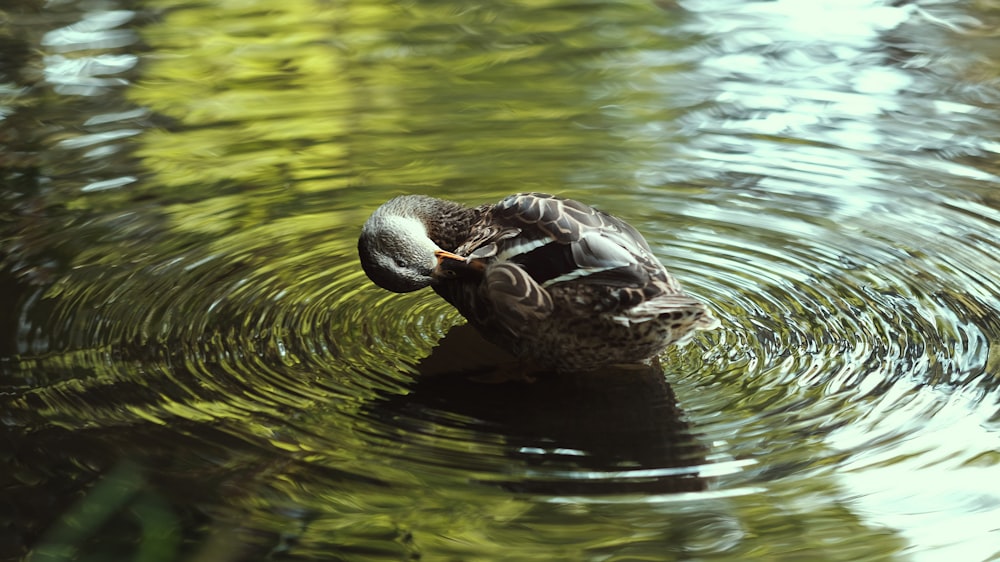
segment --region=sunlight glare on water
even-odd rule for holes
[[[1000,51],[987,39],[1000,15],[987,4],[900,2],[658,2],[429,4],[228,2],[197,4],[147,0],[136,5],[20,2],[0,23],[0,136],[4,185],[0,284],[11,296],[0,314],[0,414],[9,444],[2,482],[15,508],[0,518],[15,538],[0,544],[0,558],[35,559],[61,548],[108,557],[171,535],[187,544],[156,543],[167,558],[378,560],[424,559],[989,560],[1000,556],[998,472],[1000,382],[1000,199],[996,192],[1000,138]],[[399,193],[425,193],[477,205],[531,189],[580,199],[633,223],[687,290],[710,305],[723,325],[665,353],[661,368],[540,376],[532,383],[459,376],[456,371],[486,372],[503,357],[461,325],[461,318],[430,291],[395,296],[372,285],[360,269],[355,250],[360,225],[379,204]],[[92,514],[93,528],[74,524],[74,508]]]

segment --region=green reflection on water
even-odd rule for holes
[[[448,4],[381,4],[345,3],[323,9],[311,3],[247,3],[194,7],[166,12],[162,21],[143,30],[144,37],[155,49],[129,98],[187,126],[147,132],[139,153],[152,176],[150,185],[245,184],[285,191],[287,198],[354,185],[367,185],[379,190],[430,189],[444,196],[474,192],[488,200],[518,189],[558,189],[574,177],[613,180],[617,172],[602,163],[625,156],[621,139],[610,134],[604,107],[625,102],[633,70],[624,66],[616,76],[616,61],[656,38],[644,23],[670,24],[670,14],[646,3],[515,6],[489,3],[460,9]],[[371,193],[371,202],[381,200],[385,191]]]
[[[677,15],[648,3],[397,4],[240,2],[207,4],[149,3],[161,16],[140,31],[150,51],[125,99],[156,112],[155,124],[133,141],[142,181],[127,190],[52,195],[66,204],[37,227],[51,237],[70,227],[53,282],[39,281],[41,304],[27,315],[45,331],[25,336],[24,355],[5,365],[19,394],[3,400],[20,444],[61,445],[63,439],[110,443],[107,457],[94,462],[74,449],[49,477],[107,471],[117,455],[135,456],[151,471],[151,493],[175,503],[193,557],[208,560],[238,543],[252,555],[350,559],[460,558],[464,560],[583,559],[891,559],[903,546],[893,533],[865,526],[843,501],[824,458],[823,430],[796,416],[795,406],[819,401],[826,389],[818,385],[795,391],[761,382],[816,366],[798,356],[760,371],[735,330],[698,343],[735,359],[692,380],[683,378],[711,356],[705,347],[670,352],[670,380],[682,380],[683,398],[710,392],[731,427],[712,435],[750,434],[747,474],[713,481],[705,496],[577,496],[511,491],[497,484],[560,469],[582,479],[592,474],[562,460],[527,461],[515,455],[527,441],[507,424],[485,429],[455,400],[434,413],[445,420],[408,420],[394,409],[371,415],[381,401],[416,399],[411,364],[425,355],[458,318],[431,295],[391,296],[369,286],[353,254],[358,226],[371,209],[397,191],[421,191],[478,204],[514,191],[538,189],[584,198],[646,221],[672,220],[657,231],[686,225],[670,196],[681,187],[663,185],[656,195],[618,193],[649,155],[642,142],[669,143],[670,132],[645,132],[647,122],[671,118],[670,102],[643,88],[684,63],[632,60],[636,50],[669,50],[692,38],[671,39]],[[794,300],[755,314],[812,313]],[[756,235],[761,247],[792,245],[786,231],[777,236]],[[740,317],[746,302],[719,303],[728,317]],[[779,351],[788,357],[811,342],[791,341]],[[116,542],[141,541],[141,533],[124,529]],[[866,302],[856,295],[843,295],[843,302],[861,308]],[[781,285],[761,283],[757,291],[781,293]],[[761,329],[760,338],[790,336]],[[696,412],[707,423],[717,412]],[[95,486],[89,501],[104,502]]]

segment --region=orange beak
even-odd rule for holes
[[[466,258],[454,253],[442,250],[436,250],[434,253],[437,259],[439,268],[445,260],[451,260],[460,262],[464,263],[468,260]]]
[[[435,254],[438,264],[435,270],[439,275],[449,277],[454,277],[458,271],[465,269],[471,269],[480,273],[484,271],[486,267],[485,261],[478,259],[470,259],[451,252],[440,250],[436,250]]]

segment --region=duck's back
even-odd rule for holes
[[[686,295],[653,254],[642,235],[624,221],[576,201],[535,193],[511,195],[493,206],[484,207],[467,240],[455,252],[488,265],[486,277],[502,284],[509,278],[511,283],[500,288],[506,300],[491,299],[489,290],[469,280],[461,280],[438,291],[486,335],[520,355],[543,360],[547,358],[559,367],[574,368],[647,359],[683,336],[708,312],[694,299]],[[521,289],[525,293],[512,299],[507,297]],[[516,308],[527,302],[523,311]]]
[[[604,309],[633,306],[658,294],[681,293],[681,288],[656,258],[645,240],[637,230],[620,219],[579,202],[538,193],[528,193],[509,196],[482,214],[469,240],[458,249],[460,255],[517,263],[538,283],[549,290],[570,285],[602,297]]]

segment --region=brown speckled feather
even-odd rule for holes
[[[458,254],[475,258],[514,262],[524,267],[530,276],[546,287],[568,282],[587,287],[602,310],[631,306],[656,295],[680,292],[679,286],[656,259],[643,237],[632,227],[619,219],[578,202],[537,193],[511,195],[493,207],[486,210],[472,228],[472,236],[456,250]]]
[[[606,364],[610,359],[628,363],[628,355],[648,357],[697,328],[710,327],[714,321],[701,303],[686,295],[653,254],[643,237],[626,222],[578,202],[537,193],[511,195],[492,207],[480,208],[480,216],[471,228],[468,238],[454,251],[486,266],[481,278],[465,278],[436,289],[485,334],[492,334],[494,341],[524,356],[552,358],[558,367],[582,368],[589,364]],[[577,347],[577,354],[561,352],[560,347]]]
[[[716,322],[702,304],[685,293],[654,255],[643,237],[624,221],[575,201],[538,193],[525,193],[508,196],[496,204],[472,209],[437,199],[409,196],[434,245],[458,255],[439,262],[432,287],[488,339],[538,366],[564,370],[591,369],[611,364],[647,361],[662,351],[667,345],[687,338],[693,330],[713,328]],[[393,262],[382,259],[388,268]]]

